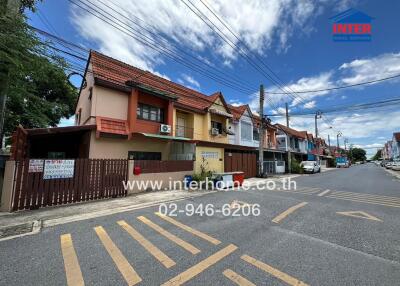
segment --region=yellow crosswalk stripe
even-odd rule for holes
[[[355,193],[340,191],[336,191],[331,194],[333,195],[342,195],[351,196],[369,199],[374,199],[391,202],[396,203],[400,203],[400,198],[396,197],[390,197],[386,196],[369,194],[361,193]]]
[[[357,195],[341,194],[332,194],[329,196],[340,197],[351,198],[365,200],[375,201],[378,202],[392,204],[400,204],[400,202],[396,201],[392,201],[387,199],[377,198],[366,197]]]
[[[219,261],[232,253],[237,249],[237,246],[231,244],[226,247],[213,254],[185,271],[166,282],[160,286],[164,286],[181,285],[188,281]]]
[[[281,271],[265,263],[258,260],[247,255],[243,255],[242,257],[241,255],[241,259],[266,272],[290,285],[295,286],[307,286],[309,285],[305,283]]]
[[[318,194],[317,196],[323,196],[330,192],[329,188],[328,190],[327,188],[326,190]]]
[[[227,270],[223,271],[223,275],[229,279],[236,284],[240,286],[255,286],[257,285],[253,283],[248,280],[242,276],[238,274],[230,269],[225,269]]]
[[[157,212],[156,215],[174,225],[184,230],[209,242],[215,245],[217,245],[221,243],[220,241],[208,235],[190,227],[168,216],[163,215]]]
[[[71,234],[65,234],[60,236],[62,254],[63,256],[64,264],[68,286],[83,286],[84,282],[81,270],[73,244]]]
[[[307,205],[307,202],[302,202],[302,203],[295,205],[291,207],[277,216],[271,222],[278,223],[292,213],[298,209]]]
[[[97,225],[94,229],[102,243],[113,260],[118,269],[128,284],[129,285],[135,285],[142,281],[142,280],[129,263],[125,257],[111,239],[103,227]]]
[[[183,240],[164,229],[158,225],[154,223],[145,217],[143,216],[139,216],[138,219],[162,235],[175,243],[186,250],[193,254],[196,254],[200,252],[200,250],[189,243]]]
[[[400,207],[400,204],[393,204],[385,203],[377,201],[365,199],[360,199],[348,197],[344,197],[331,195],[328,195],[324,197],[326,197],[338,199],[351,201],[363,203],[380,205],[384,206],[395,207]]]
[[[158,260],[167,268],[169,268],[177,264],[152,243],[149,241],[138,232],[130,225],[125,222],[125,221],[122,220],[117,222],[121,227],[125,230],[140,244],[152,255]]]

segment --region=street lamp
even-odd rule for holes
[[[339,145],[339,137],[343,136],[342,135],[342,133],[340,130],[337,134],[337,147],[338,151],[340,146]]]

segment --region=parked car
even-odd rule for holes
[[[397,162],[393,162],[391,168],[391,169],[396,171],[400,171],[400,161],[395,161]]]
[[[394,162],[386,162],[385,167],[387,169],[391,169]]]
[[[316,161],[303,161],[302,160],[301,165],[305,173],[319,173],[321,172],[321,168],[320,164]]]

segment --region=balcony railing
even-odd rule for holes
[[[175,136],[180,137],[188,138],[192,139],[193,138],[194,130],[193,128],[177,125],[175,127]]]

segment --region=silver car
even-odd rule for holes
[[[321,168],[319,163],[316,161],[303,161],[302,160],[301,165],[305,173],[317,173],[321,172]]]

